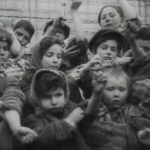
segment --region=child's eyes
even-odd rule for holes
[[[110,17],[114,17],[116,15],[114,13],[110,13]]]
[[[112,52],[113,50],[114,52],[117,51],[117,48],[112,48]]]
[[[105,50],[107,49],[107,46],[101,46],[102,49]]]
[[[8,46],[3,47],[4,50],[7,51],[8,50]]]
[[[61,59],[59,58],[62,58],[62,56],[63,55],[59,54],[58,53],[57,58]]]
[[[51,53],[47,53],[46,56],[48,57],[52,57],[54,55]]]
[[[106,17],[105,15],[103,16],[102,17],[103,20],[107,18]]]
[[[105,88],[109,91],[111,91],[115,88],[111,87]]]
[[[120,87],[119,90],[121,91],[125,91],[126,89],[122,87]]]
[[[18,32],[17,33],[18,36],[22,36],[22,33]]]
[[[57,97],[63,96],[61,95],[63,94],[59,93],[54,96]]]

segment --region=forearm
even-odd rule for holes
[[[14,135],[15,133],[16,135],[17,129],[19,129],[21,127],[20,118],[20,116],[18,112],[14,110],[6,110],[4,113],[4,115],[5,119],[8,124],[10,128]]]
[[[78,13],[76,10],[71,9],[71,13],[73,20],[75,32],[77,43],[80,42],[84,42],[84,29],[83,29],[79,14]]]
[[[137,58],[141,56],[146,56],[146,53],[141,49],[140,48],[138,45],[138,44],[135,39],[130,39],[130,44],[132,51],[133,58]]]
[[[128,20],[133,18],[137,18],[138,14],[133,7],[133,6],[130,5],[128,1],[129,0],[117,0],[119,5],[120,5],[121,8],[123,12],[125,19],[129,19]]]
[[[88,102],[88,105],[85,112],[87,113],[85,114],[93,114],[97,113],[100,105],[101,99],[101,93],[97,93],[93,91],[92,95]]]
[[[12,55],[13,53],[14,56],[18,56],[18,54],[19,54],[21,50],[21,46],[19,42],[14,34],[13,30],[10,28],[6,28],[8,27],[4,28],[12,35],[13,39],[13,43],[12,43],[10,51]]]

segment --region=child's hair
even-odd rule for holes
[[[112,7],[112,8],[116,9],[116,10],[120,15],[120,17],[124,17],[124,15],[120,7],[119,6],[111,5],[107,5],[105,6],[101,9],[99,14],[98,17],[98,22],[100,26],[101,24],[101,16],[104,9],[108,7]]]
[[[140,32],[136,35],[136,39],[146,40],[150,40],[150,26],[146,27],[144,27],[140,29]]]
[[[13,41],[12,36],[12,35],[7,32],[6,30],[2,29],[0,29],[0,41],[3,41],[8,43],[8,47],[10,51],[10,49]]]
[[[55,44],[60,44],[58,45],[62,46],[62,42],[57,38],[50,36],[48,37],[46,37],[41,41],[39,49],[40,59],[42,60],[43,57],[46,52],[51,46]],[[70,63],[68,58],[64,53],[62,50],[62,64],[60,70],[65,71],[69,69],[70,69]]]
[[[19,21],[15,24],[14,29],[15,30],[19,28],[23,28],[22,27],[30,34],[30,37],[32,37],[34,33],[34,28],[30,21],[25,20],[21,20]]]
[[[64,81],[55,74],[50,73],[46,73],[44,74],[38,74],[40,75],[36,77],[35,88],[35,92],[38,97],[44,97],[46,93],[50,90],[54,91],[59,87],[63,89],[66,97],[67,93],[67,84],[65,83],[65,79]]]
[[[117,66],[112,66],[114,67],[104,70],[104,72],[106,75],[108,79],[112,77],[116,77],[116,79],[119,77],[125,78],[127,82],[128,90],[130,87],[130,80],[129,76],[125,73],[121,67]]]
[[[93,54],[96,54],[98,46],[103,43],[107,41],[108,40],[115,40],[117,43],[117,50],[119,51],[120,50],[122,46],[119,39],[117,38],[119,37],[115,37],[112,33],[112,35],[110,34],[106,34],[108,35],[105,35],[101,37],[97,40],[93,46],[92,51]]]
[[[62,44],[62,43],[59,39],[49,36],[50,37],[46,37],[41,41],[39,49],[40,57],[42,59],[45,53],[52,45],[57,44],[61,46]]]

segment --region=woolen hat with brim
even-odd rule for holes
[[[116,40],[118,44],[118,50],[120,51],[122,49],[124,41],[124,37],[123,36],[120,32],[113,29],[102,29],[97,32],[95,34],[91,39],[89,43],[89,48],[92,53],[93,46],[94,48],[95,42],[96,42],[100,39],[108,35],[110,35],[114,37],[114,40]]]

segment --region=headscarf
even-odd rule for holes
[[[33,53],[31,57],[31,63],[32,67],[36,68],[38,71],[38,69],[42,69],[42,65],[41,61],[40,50],[43,50],[41,49],[40,49],[40,45],[38,45],[33,51]],[[60,68],[60,70],[65,71],[70,67],[69,61],[67,57],[62,50],[62,64]],[[49,40],[54,40],[54,44],[53,42],[54,45],[56,41],[57,44],[58,39],[55,38],[51,36],[47,37],[45,37],[41,42],[48,39]],[[45,51],[45,52],[49,49],[43,51]]]

